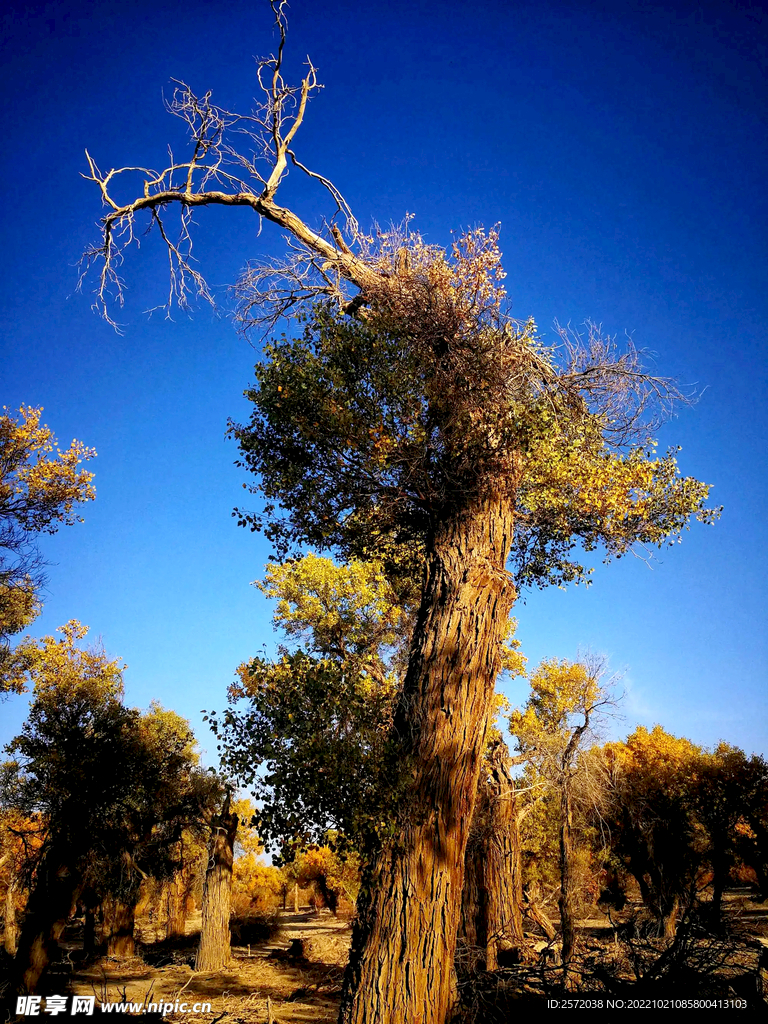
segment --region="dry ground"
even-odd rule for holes
[[[140,956],[127,960],[104,958],[82,964],[77,961],[77,944],[74,934],[70,954],[60,966],[61,990],[96,997],[98,1003],[107,1001],[140,1003],[185,1001],[189,1004],[211,1002],[210,1013],[168,1013],[165,1019],[173,1022],[243,1024],[335,1024],[351,932],[350,924],[323,911],[319,915],[308,910],[279,913],[279,932],[268,942],[233,949],[233,960],[228,970],[210,974],[195,974],[192,969],[199,920],[191,920],[187,941],[170,948],[165,944],[152,945],[155,936],[146,925],[141,937],[147,941]],[[740,935],[737,971],[754,972],[762,944],[768,951],[768,904],[755,904],[746,890],[729,892],[726,905],[732,928]],[[586,951],[614,946],[613,930],[607,916],[598,916],[581,922],[582,943]],[[292,955],[291,947],[297,939],[305,940],[306,957]],[[479,1015],[487,1023],[506,1018],[503,1012],[499,1018],[488,1012]]]
[[[333,918],[328,912],[280,912],[278,933],[269,941],[255,946],[233,948],[233,959],[228,970],[210,974],[193,972],[190,962],[193,958],[196,939],[193,918],[189,943],[167,954],[167,962],[152,966],[140,958],[120,961],[101,958],[74,972],[69,987],[74,994],[96,995],[97,1001],[158,1002],[185,1001],[189,1004],[211,1002],[211,1012],[196,1014],[168,1013],[165,1019],[170,1021],[195,1020],[204,1024],[226,1013],[223,1023],[267,1024],[271,1010],[274,1024],[330,1024],[337,1019],[342,977],[347,958],[351,932],[350,923]],[[310,959],[288,954],[296,939],[304,939]]]

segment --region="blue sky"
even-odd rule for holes
[[[508,289],[517,317],[533,315],[546,335],[555,319],[577,325],[588,318],[654,352],[657,370],[703,391],[699,403],[662,428],[661,446],[680,443],[682,471],[713,484],[712,500],[726,508],[716,527],[697,526],[650,568],[637,558],[597,567],[592,588],[530,594],[517,608],[518,634],[532,665],[545,656],[574,657],[580,647],[604,653],[625,677],[624,721],[614,732],[657,722],[702,744],[728,740],[751,751],[768,752],[766,677],[766,352],[765,23],[758,4],[742,3],[390,3],[382,5],[294,0],[289,13],[289,75],[309,52],[326,87],[314,101],[297,142],[298,156],[339,185],[363,226],[416,214],[414,224],[430,242],[448,244],[451,231],[500,222]],[[275,47],[267,3],[11,3],[3,19],[4,161],[5,202],[2,229],[0,405],[44,405],[44,419],[66,445],[73,436],[96,448],[97,501],[85,511],[86,522],[44,542],[50,579],[39,634],[76,616],[128,663],[127,700],[144,707],[154,698],[190,718],[211,758],[216,747],[201,722],[200,709],[222,708],[236,664],[273,644],[269,608],[253,586],[270,553],[262,540],[236,528],[230,512],[244,497],[234,444],[225,440],[226,419],[248,417],[243,396],[258,353],[207,309],[169,321],[143,312],[162,301],[167,283],[161,250],[150,236],[126,263],[127,299],[121,336],[91,312],[88,296],[75,293],[77,259],[96,235],[99,195],[82,177],[87,146],[101,167],[163,164],[168,142],[182,152],[182,129],[162,108],[175,77],[229,108],[247,109],[255,92],[254,60]],[[197,255],[222,299],[249,256],[281,252],[281,234],[242,210],[208,210],[197,216]],[[280,197],[313,224],[327,211],[322,197],[290,178]],[[24,718],[24,699],[12,698],[0,707],[0,741],[14,736]]]

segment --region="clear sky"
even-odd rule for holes
[[[766,673],[766,169],[765,20],[757,2],[620,2],[358,2],[293,0],[289,13],[288,74],[310,53],[324,85],[296,142],[300,158],[336,181],[363,225],[400,220],[409,211],[429,242],[448,244],[451,231],[499,222],[514,315],[535,318],[546,335],[555,319],[578,325],[588,318],[654,352],[658,372],[698,386],[702,400],[663,428],[660,445],[681,444],[681,470],[715,485],[711,497],[726,510],[714,527],[695,526],[651,568],[632,557],[596,570],[592,588],[532,593],[517,609],[519,636],[532,664],[547,656],[574,657],[580,647],[604,653],[625,676],[624,731],[655,722],[708,746],[723,738],[751,752],[768,752]],[[85,524],[63,530],[42,547],[51,564],[45,611],[34,627],[39,635],[76,616],[128,663],[127,700],[145,708],[153,698],[189,717],[211,759],[216,745],[201,723],[200,710],[222,708],[237,663],[274,644],[269,608],[250,582],[261,575],[269,553],[262,539],[237,529],[230,513],[246,497],[233,443],[225,441],[226,419],[248,417],[243,396],[258,353],[206,309],[171,322],[143,311],[163,301],[167,280],[162,251],[150,236],[124,265],[128,299],[118,336],[75,291],[78,255],[97,237],[98,194],[82,177],[87,146],[101,167],[164,164],[168,142],[182,153],[181,126],[162,109],[175,77],[225,107],[246,109],[255,93],[253,57],[273,51],[272,19],[266,2],[8,2],[3,18],[3,179],[0,406],[43,405],[44,419],[67,445],[73,436],[96,448],[97,500],[85,510]],[[281,234],[243,210],[202,210],[197,217],[197,255],[221,298],[250,255],[281,252]],[[318,226],[325,208],[322,197],[290,178],[282,200]],[[16,734],[26,712],[23,697],[0,705],[0,742]]]

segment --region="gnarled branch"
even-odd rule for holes
[[[190,223],[195,208],[218,205],[245,207],[287,231],[292,241],[289,258],[281,264],[253,263],[239,285],[240,298],[247,295],[240,320],[246,328],[256,322],[270,327],[305,298],[331,296],[346,304],[351,298],[348,288],[363,290],[377,281],[379,274],[354,249],[359,233],[357,223],[341,193],[328,178],[311,170],[297,158],[291,146],[302,124],[310,98],[321,88],[316,69],[308,59],[307,72],[299,87],[287,86],[282,73],[286,33],[285,0],[270,0],[279,36],[278,54],[259,59],[257,73],[262,100],[249,115],[238,115],[213,105],[210,92],[199,98],[184,82],[178,82],[166,109],[187,124],[193,148],[189,160],[177,162],[169,152],[169,163],[160,171],[142,167],[124,167],[102,172],[86,150],[89,172],[82,177],[97,183],[107,212],[101,221],[101,239],[82,256],[79,285],[93,266],[99,268],[94,307],[112,326],[117,326],[110,312],[111,304],[123,305],[123,284],[119,271],[127,249],[136,241],[138,217],[149,214],[148,230],[157,227],[168,253],[170,281],[168,297],[161,306],[169,316],[173,305],[186,309],[194,298],[214,304],[214,297],[194,261]],[[288,163],[321,185],[333,199],[335,209],[323,232],[314,231],[298,215],[274,201],[277,190],[288,172]],[[143,175],[141,194],[124,203],[116,197],[116,189],[127,176]],[[181,208],[176,240],[166,224],[166,216],[173,207]],[[229,140],[234,133],[246,137],[251,154],[236,149]],[[335,219],[341,215],[351,245],[345,241]],[[286,287],[274,285],[279,277]]]

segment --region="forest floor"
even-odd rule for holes
[[[271,1012],[274,1024],[316,1024],[336,1022],[351,933],[351,923],[334,917],[327,911],[301,910],[297,913],[279,911],[277,932],[268,940],[251,946],[233,946],[233,957],[228,969],[214,973],[195,973],[192,969],[200,919],[190,918],[187,942],[177,941],[170,949],[166,943],[144,946],[140,955],[125,961],[102,957],[74,972],[69,985],[72,994],[95,995],[97,1004],[106,1002],[151,1003],[211,1003],[211,1012],[191,1013],[167,1012],[166,1021],[198,1021],[202,1024],[226,1014],[222,1021],[246,1024],[268,1024]],[[296,940],[303,940],[303,949],[296,948]]]
[[[209,1012],[166,1012],[166,1021],[235,1024],[331,1024],[337,1019],[343,973],[351,935],[350,922],[334,918],[327,910],[317,913],[307,909],[297,912],[279,912],[276,931],[269,940],[248,946],[234,946],[231,967],[218,973],[195,973],[192,969],[200,917],[189,921],[188,935],[174,943],[153,943],[154,934],[146,922],[142,935],[147,944],[139,946],[140,955],[124,961],[103,957],[74,967],[67,984],[71,993],[96,997],[97,1005],[108,1001],[135,1003],[210,1003]],[[761,999],[758,965],[761,957],[768,962],[768,904],[756,903],[745,889],[729,892],[725,904],[732,954],[718,991],[740,994],[736,978],[755,978]],[[601,915],[580,922],[581,943],[585,953],[602,955],[616,946],[615,930],[607,916]],[[489,1003],[487,1011],[476,1017],[486,1021],[507,1020],[506,1015],[497,1016]],[[528,993],[543,998],[535,983]],[[531,963],[529,976],[534,977],[538,968]]]

